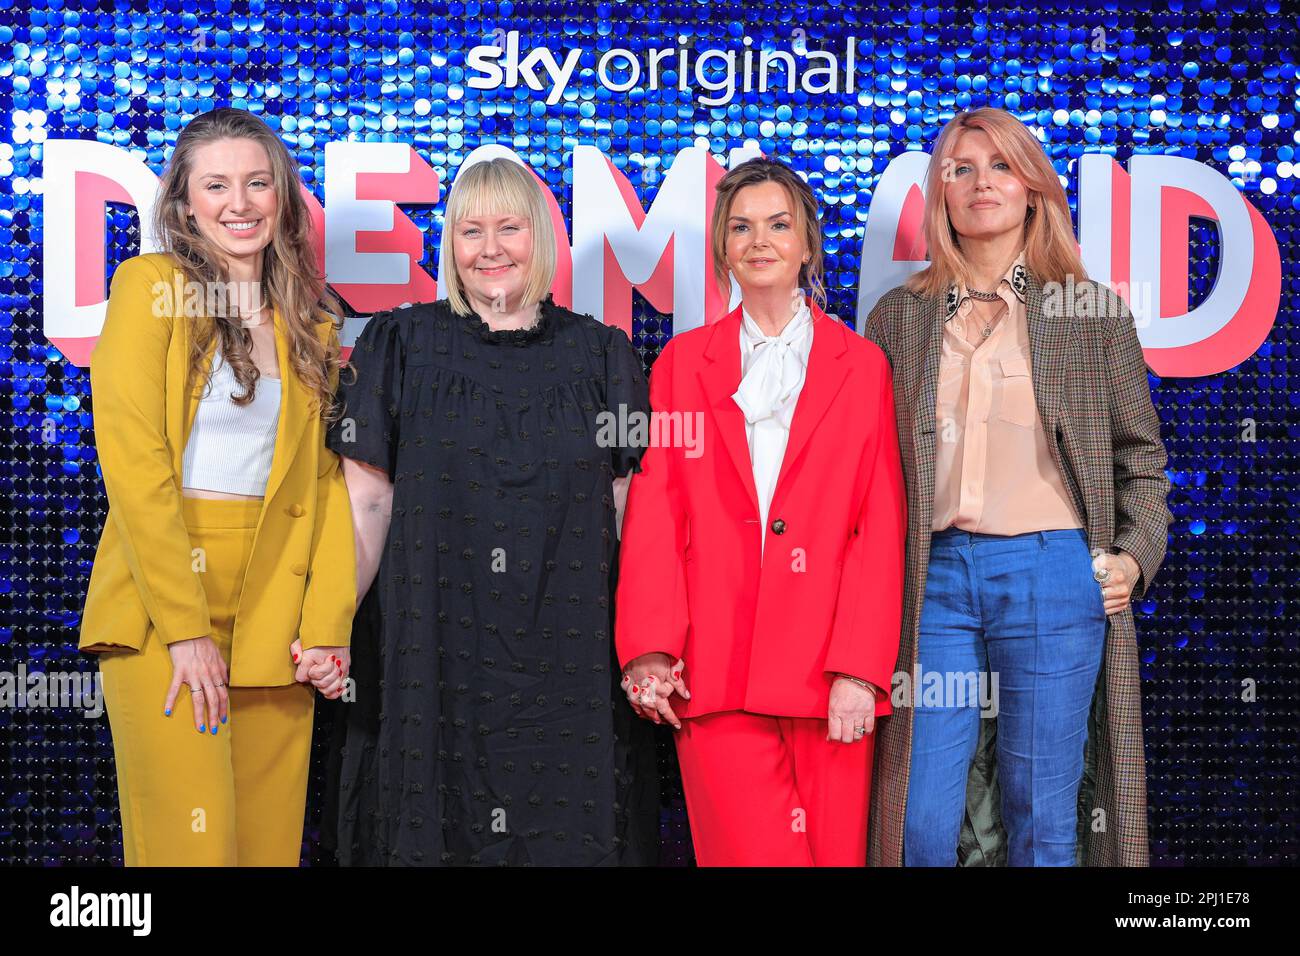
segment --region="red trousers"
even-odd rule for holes
[[[682,728],[675,737],[697,863],[702,866],[865,866],[870,786],[874,733],[852,744],[826,740],[827,719],[770,716],[732,711],[682,719]]]

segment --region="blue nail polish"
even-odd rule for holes
[[[171,714],[171,710],[166,708],[165,712],[165,716],[170,716]]]
[[[200,734],[201,733],[205,733],[206,731],[206,725],[201,725],[199,729]]]
[[[216,724],[211,727],[211,731],[212,735],[216,735],[218,731],[218,728]]]
[[[221,718],[221,723],[224,725],[227,721],[229,716],[225,715],[224,714]]]

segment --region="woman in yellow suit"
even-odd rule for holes
[[[314,705],[311,683],[327,696],[339,697],[347,674],[349,637],[356,590],[351,509],[337,456],[323,445],[340,361],[335,322],[342,309],[319,277],[295,161],[264,122],[243,110],[220,109],[194,118],[180,136],[159,189],[154,231],[166,253],[139,256],[120,265],[113,278],[106,321],[91,359],[91,379],[96,443],[109,505],[84,608],[80,648],[101,654],[100,671],[114,740],[126,865],[296,865],[300,854]]]

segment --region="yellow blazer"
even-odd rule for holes
[[[168,309],[154,309],[162,283],[175,289],[180,272],[165,253],[133,257],[119,266],[112,281],[106,321],[90,361],[96,445],[110,508],[94,561],[82,619],[80,650],[95,652],[142,648],[150,635],[168,644],[212,633],[206,595],[194,563],[182,509],[182,456],[202,391],[201,381],[186,390],[189,330],[178,301]],[[274,318],[282,397],[273,462],[239,601],[233,638],[231,683],[238,686],[280,686],[295,681],[288,644],[300,636],[303,648],[349,644],[356,592],[354,540],[350,504],[337,455],[325,446],[322,419],[310,406],[312,396],[291,370],[283,321],[277,309]],[[323,341],[337,334],[327,319],[317,327]]]

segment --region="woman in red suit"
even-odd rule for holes
[[[673,725],[696,855],[700,865],[865,865],[874,719],[890,712],[888,692],[899,646],[905,533],[905,499],[889,366],[881,350],[824,313],[819,213],[811,188],[780,161],[758,158],[739,165],[720,180],[710,237],[715,277],[727,289],[729,272],[740,287],[741,302],[727,317],[670,339],[655,363],[651,381],[651,444],[629,489],[617,600],[616,640],[625,691],[640,716]]]

